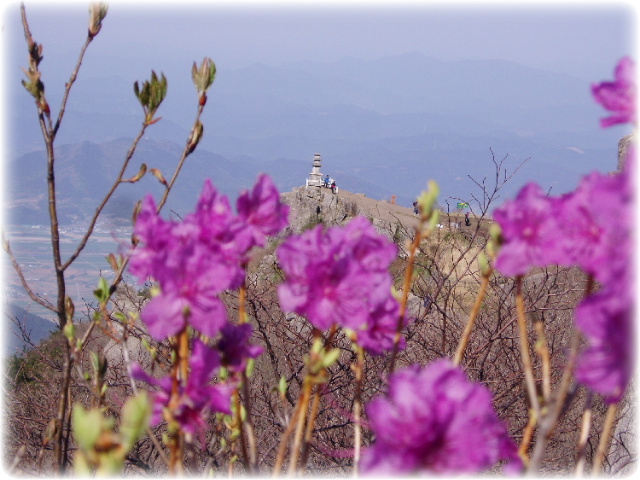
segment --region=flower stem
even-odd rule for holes
[[[615,420],[618,404],[614,403],[609,405],[606,416],[596,454],[592,474],[595,477],[599,475],[602,467],[606,450],[610,439],[612,427]]]
[[[537,420],[535,413],[531,408],[529,411],[529,419],[524,431],[522,439],[518,450],[518,454],[526,467],[529,463],[529,458],[527,452]]]
[[[355,394],[353,412],[354,410],[354,456],[353,473],[354,477],[358,477],[359,473],[359,465],[361,449],[361,406],[362,376],[364,360],[364,353],[362,347],[356,345],[355,379],[356,383],[355,387],[356,389]]]
[[[540,409],[533,372],[530,354],[526,323],[524,303],[522,291],[522,276],[516,277],[516,304],[521,353],[528,395],[530,403],[537,418],[539,418],[540,413]]]
[[[246,284],[244,280],[239,289],[238,294],[238,323],[243,325],[246,321],[245,301],[246,297]],[[243,265],[243,269],[246,269],[246,265]]]
[[[235,414],[236,416],[235,423],[239,433],[241,450],[243,458],[248,469],[251,474],[252,472],[252,465],[249,458],[246,442],[243,434],[243,430],[242,413],[241,411],[242,407],[239,396],[237,387],[234,391],[232,395],[235,408]]]
[[[462,357],[470,336],[470,334],[481,306],[489,281],[491,273],[490,269],[484,276],[483,274],[482,282],[466,326],[459,343],[453,362],[457,366],[460,364]]]
[[[254,474],[257,467],[257,457],[254,432],[251,413],[250,396],[247,372],[247,366],[241,373],[241,380],[244,396],[246,419],[244,423],[240,417],[238,417],[239,426],[241,434],[241,440],[249,473]],[[238,325],[246,323],[247,317],[245,308],[246,294],[246,279],[243,280],[238,292]],[[246,428],[249,456],[246,457],[247,450],[245,444],[245,440],[243,432],[245,426]],[[243,271],[246,271],[246,262],[242,266]],[[238,398],[238,408],[240,407],[239,396]]]
[[[589,389],[585,402],[585,407],[583,413],[582,427],[577,451],[576,474],[577,477],[582,477],[584,472],[584,467],[586,459],[586,448],[592,421],[592,400],[593,394]]]
[[[547,405],[550,399],[551,393],[550,376],[551,378],[550,363],[550,356],[544,332],[544,325],[540,319],[536,319],[534,326],[535,326],[538,339],[536,343],[536,352],[540,358],[542,363],[542,389],[544,404]]]
[[[310,398],[312,383],[308,374],[303,385],[303,391],[301,401],[301,406],[298,418],[297,419],[296,432],[294,438],[289,465],[289,476],[294,476],[298,458],[298,454],[302,439],[302,435],[306,418],[306,412],[308,408]]]
[[[171,395],[168,406],[171,412],[179,402],[179,386],[180,382],[186,383],[188,372],[188,332],[186,327],[179,332],[175,343],[173,347],[176,354],[176,359],[172,371],[172,382]],[[168,469],[170,475],[177,475],[183,472],[182,460],[184,444],[182,430],[176,425],[177,430],[174,432],[169,431],[169,447],[170,453]],[[167,422],[171,424],[173,418],[166,418]]]
[[[415,232],[414,239],[409,249],[409,255],[405,272],[402,295],[399,310],[397,325],[393,340],[393,345],[389,365],[389,374],[393,373],[395,366],[395,362],[398,350],[399,342],[403,325],[403,321],[407,303],[409,291],[413,274],[413,270],[415,258],[415,254],[421,241],[423,223],[421,220]]]
[[[280,442],[276,458],[272,476],[275,477],[279,476],[281,471],[288,440],[295,427],[298,416],[301,410],[301,405],[302,391],[300,395],[286,429],[283,433]]]
[[[560,383],[553,400],[550,403],[544,416],[539,420],[539,428],[529,467],[529,474],[534,475],[537,471],[541,463],[546,447],[560,416],[563,411],[573,372],[580,342],[580,334],[578,330],[574,328],[571,339],[570,348],[567,360]],[[590,294],[594,284],[593,276],[589,276],[585,290],[585,297]]]
[[[246,368],[242,372],[242,380],[246,417],[246,421],[243,423],[246,427],[249,450],[249,471],[252,475],[257,469],[257,457],[255,437],[252,419],[250,396],[247,372],[246,374]]]
[[[319,403],[322,392],[321,384],[316,384],[313,394],[313,401],[309,418],[307,422],[299,469],[298,475],[302,476],[304,472],[304,469],[307,463],[310,442],[312,437],[314,424],[316,419],[319,407]]]

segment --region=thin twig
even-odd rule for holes
[[[57,312],[56,308],[49,302],[36,295],[30,287],[27,282],[22,270],[16,260],[11,250],[9,242],[5,240],[4,236],[4,232],[2,232],[2,241],[3,247],[9,256],[10,261],[20,280],[23,287],[30,298],[35,302],[47,309],[53,312]]]
[[[413,241],[409,249],[409,255],[405,272],[402,296],[400,303],[397,323],[393,340],[393,345],[389,365],[389,374],[393,373],[397,354],[399,346],[399,342],[404,321],[404,315],[406,308],[410,286],[413,274],[413,270],[415,259],[415,255],[421,240],[423,223],[421,220],[415,232]]]
[[[590,389],[585,400],[585,407],[583,412],[581,432],[578,445],[576,467],[576,476],[581,477],[583,476],[586,459],[586,447],[590,431],[592,418],[592,402],[593,394]]]
[[[456,366],[460,364],[462,357],[470,336],[470,334],[481,306],[489,281],[491,274],[491,269],[487,274],[483,275],[482,282],[480,287],[466,326],[459,343],[453,362]]]
[[[542,322],[540,319],[536,319],[534,324],[538,338],[536,344],[536,351],[541,360],[542,366],[542,391],[544,403],[546,406],[550,400],[551,392],[550,380],[551,374],[551,367],[550,356],[544,332],[544,327]]]
[[[522,276],[516,277],[516,306],[518,317],[518,326],[520,342],[520,347],[525,377],[529,400],[537,418],[540,416],[540,409],[534,377],[529,349],[529,344],[526,325],[525,311],[522,290]]]
[[[606,415],[597,450],[592,472],[592,476],[597,477],[600,473],[609,441],[611,436],[611,431],[615,420],[618,404],[614,403],[609,405]]]
[[[168,195],[172,188],[183,165],[186,158],[192,153],[193,149],[191,141],[198,126],[200,117],[204,108],[204,105],[199,105],[197,111],[194,123],[191,130],[182,154],[177,166],[170,180],[167,185],[163,194],[157,206],[158,213],[162,207],[166,202]]]
[[[356,345],[355,381],[356,382],[355,389],[356,387],[353,410],[354,412],[354,452],[353,475],[357,478],[359,474],[359,465],[361,449],[361,412],[362,402],[361,398],[362,386],[362,378],[364,359],[364,353],[362,347]]]
[[[535,475],[539,468],[547,445],[565,406],[565,400],[568,393],[580,343],[580,332],[574,328],[571,338],[570,349],[559,387],[553,401],[548,405],[547,412],[540,421],[535,446],[531,457],[531,461],[529,467],[529,475]],[[594,280],[592,276],[589,276],[585,290],[585,296],[589,295],[594,285]]]
[[[322,389],[320,384],[316,384],[313,394],[313,400],[309,417],[307,422],[299,469],[299,475],[302,476],[308,459],[309,449],[311,442],[315,420],[317,416],[319,407],[319,402],[322,395]]]
[[[518,454],[521,459],[526,467],[529,463],[529,458],[527,453],[533,433],[537,420],[535,413],[531,408],[529,414],[529,419],[527,424],[525,427],[522,439],[518,450]]]
[[[303,392],[300,392],[299,398],[294,409],[294,411],[286,428],[281,438],[275,462],[273,473],[273,477],[279,476],[281,471],[288,440],[296,425],[298,415],[300,414],[302,401],[301,403]]]
[[[288,475],[291,477],[295,475],[296,470],[296,466],[304,428],[311,392],[312,384],[309,376],[306,376],[303,388],[303,393],[301,403],[300,415],[298,416],[295,434],[290,458]]]
[[[58,116],[55,125],[51,131],[52,140],[55,137],[60,126],[66,107],[67,100],[72,86],[75,82],[85,53],[93,38],[92,36],[88,35],[81,49],[76,65],[69,80],[65,85],[65,89]]]
[[[70,266],[81,253],[93,232],[96,223],[100,214],[114,193],[116,189],[122,182],[122,178],[132,156],[139,142],[145,133],[147,125],[145,123],[134,140],[124,160],[121,168],[116,179],[102,201],[96,209],[85,234],[79,243],[76,249],[66,262],[62,265],[62,269],[65,270]]]

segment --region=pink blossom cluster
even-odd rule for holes
[[[635,65],[632,59],[628,57],[623,57],[618,63],[615,69],[613,81],[607,81],[592,85],[592,92],[594,99],[606,109],[612,112],[612,115],[601,120],[601,125],[603,128],[622,123],[636,123],[636,113],[635,109],[636,97],[635,72]]]
[[[505,426],[498,418],[492,406],[491,395],[487,388],[478,383],[470,382],[462,371],[446,359],[440,359],[423,368],[415,365],[400,370],[389,376],[387,395],[373,398],[366,409],[371,428],[375,434],[375,443],[363,452],[361,466],[364,474],[391,476],[414,474],[432,475],[471,474],[481,472],[504,460],[509,463],[509,469],[513,471],[521,467],[515,444],[510,440]]]
[[[575,191],[558,197],[550,197],[544,194],[538,185],[531,183],[524,187],[513,201],[507,202],[494,212],[494,219],[500,225],[503,242],[494,265],[503,274],[509,276],[523,275],[532,268],[555,264],[565,266],[578,266],[598,282],[598,291],[585,297],[575,310],[576,325],[588,341],[588,346],[580,356],[576,373],[577,379],[612,402],[619,401],[631,377],[633,325],[633,273],[632,268],[633,246],[633,189],[634,147],[628,149],[624,170],[614,175],[595,172],[583,177]],[[632,74],[633,62],[624,57],[615,69],[615,82],[604,82],[592,88],[595,99],[616,115],[602,121],[603,127],[623,122],[635,122],[635,85]]]
[[[241,193],[237,201],[237,214],[233,214],[226,197],[218,193],[209,180],[205,182],[194,212],[188,215],[180,222],[163,220],[157,213],[155,205],[150,195],[144,199],[134,227],[134,234],[140,243],[132,254],[129,268],[131,273],[143,281],[149,278],[158,283],[159,291],[145,306],[141,313],[141,318],[152,337],[159,341],[178,334],[188,326],[198,333],[209,338],[220,337],[216,348],[210,347],[197,336],[193,338],[191,353],[188,360],[189,374],[174,385],[176,379],[171,375],[158,379],[147,376],[137,364],[131,366],[132,377],[159,388],[153,396],[152,424],[160,422],[166,409],[170,409],[170,418],[178,423],[183,432],[191,435],[203,427],[207,411],[229,412],[232,382],[210,385],[222,365],[232,374],[242,371],[248,359],[257,357],[263,349],[250,344],[251,328],[249,324],[233,325],[227,321],[224,305],[218,296],[222,291],[238,288],[243,282],[249,250],[255,246],[264,246],[267,237],[278,233],[287,223],[288,206],[281,203],[278,191],[267,175],[260,175],[252,190]]]
[[[233,389],[232,385],[223,383],[211,384],[211,380],[217,373],[220,366],[220,358],[217,351],[207,346],[197,338],[193,339],[192,353],[189,359],[189,374],[185,384],[181,383],[177,384],[178,400],[170,404],[172,394],[173,380],[170,375],[159,379],[147,375],[137,363],[131,363],[131,376],[158,388],[153,395],[153,403],[151,421],[151,425],[157,425],[166,418],[164,414],[166,409],[170,409],[170,418],[177,422],[185,434],[192,435],[198,433],[202,434],[207,410],[230,414],[230,397]]]
[[[187,324],[207,337],[214,337],[227,322],[224,306],[218,296],[222,291],[238,288],[243,281],[248,252],[254,246],[264,246],[266,236],[274,235],[287,225],[288,206],[281,203],[278,192],[268,176],[261,174],[252,190],[243,192],[237,200],[237,216],[232,212],[226,196],[219,194],[208,179],[205,183],[194,212],[188,215],[180,222],[163,220],[156,212],[156,208],[151,195],[144,199],[134,227],[134,234],[142,244],[136,248],[131,258],[129,272],[143,281],[150,277],[158,283],[161,293],[150,300],[140,315],[155,340],[162,340],[181,331]]]
[[[280,305],[283,310],[303,315],[316,328],[324,330],[334,325],[356,331],[358,342],[371,353],[378,354],[383,350],[391,347],[398,320],[398,304],[391,294],[391,278],[388,268],[396,255],[396,246],[376,231],[365,217],[356,217],[343,227],[332,227],[323,232],[321,224],[297,236],[293,236],[284,241],[276,251],[279,263],[287,279],[277,288]]]

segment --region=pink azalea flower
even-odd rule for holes
[[[356,331],[357,337],[356,343],[371,355],[376,356],[380,355],[385,352],[392,349],[398,320],[399,310],[398,302],[390,294],[388,298],[384,303],[378,304],[370,314],[370,317],[363,327]],[[406,342],[404,336],[400,335],[398,346],[400,350],[404,349]],[[403,320],[403,328],[408,324],[406,316]]]
[[[251,196],[241,196],[242,215],[234,215],[225,196],[218,193],[209,180],[205,181],[194,212],[185,216],[183,222],[165,221],[157,215],[155,205],[150,195],[144,199],[134,229],[134,234],[141,243],[132,255],[129,269],[132,274],[142,280],[151,278],[159,283],[160,293],[147,304],[140,315],[154,339],[160,340],[176,334],[189,325],[210,338],[215,336],[226,322],[225,309],[218,296],[222,291],[238,288],[244,279],[244,266],[249,250],[256,245],[264,245],[265,236],[277,233],[286,223],[287,207],[280,204],[278,193],[268,177],[262,175],[258,180]]]
[[[514,201],[508,202],[494,213],[494,217],[501,227],[504,241],[495,263],[497,269],[506,275],[521,275],[531,268],[554,264],[579,267],[598,281],[600,290],[586,297],[575,310],[576,325],[589,343],[578,360],[576,378],[590,388],[604,395],[607,401],[618,402],[624,393],[630,377],[633,362],[630,341],[633,335],[632,312],[634,308],[633,283],[633,211],[634,189],[633,185],[634,149],[630,149],[623,171],[614,175],[593,172],[582,179],[575,191],[555,199],[542,197],[540,189],[531,184],[525,187]]]
[[[532,266],[544,266],[557,259],[553,254],[567,239],[560,234],[555,215],[557,211],[557,201],[545,195],[537,184],[529,183],[522,188],[514,200],[506,202],[494,212],[494,220],[500,225],[503,242],[494,266],[505,276],[516,276],[526,274]]]
[[[219,370],[220,362],[218,354],[196,338],[193,342],[192,354],[189,360],[190,370],[186,384],[179,384],[178,389],[179,401],[171,408],[171,418],[178,423],[182,431],[190,435],[203,432],[208,412],[218,412],[230,414],[230,400],[233,389],[231,385],[210,383]],[[164,409],[169,407],[172,387],[172,378],[168,376],[158,379],[149,376],[142,370],[138,364],[134,363],[130,366],[132,378],[143,381],[158,388],[152,397],[153,404],[151,421],[151,425],[156,425],[164,419],[163,415]]]
[[[588,345],[578,359],[576,374],[577,380],[593,390],[603,395],[608,403],[620,402],[630,379],[634,362],[633,353],[633,338],[634,338],[632,301],[624,292],[631,294],[629,286],[624,284],[617,286],[611,285],[596,293],[588,296],[575,309],[576,325],[588,341]]]
[[[228,323],[221,329],[221,338],[218,344],[218,349],[221,353],[223,358],[223,363],[230,371],[239,372],[244,369],[249,358],[256,358],[261,354],[263,350],[260,346],[252,345],[249,343],[252,332],[252,328],[250,324],[246,323],[239,325],[235,325]]]
[[[635,66],[633,60],[628,57],[624,57],[618,63],[614,72],[614,80],[592,85],[592,92],[594,99],[606,109],[613,113],[611,116],[601,119],[601,127],[605,128],[620,123],[636,123],[635,103],[636,99],[635,72]]]
[[[278,260],[287,278],[278,288],[278,295],[282,309],[303,315],[317,328],[323,330],[334,324],[348,328],[355,329],[366,323],[373,308],[388,299],[391,280],[387,267],[395,256],[395,246],[377,233],[365,217],[357,217],[344,227],[331,227],[324,234],[320,225],[300,235],[288,238],[277,250]]]
[[[474,474],[486,470],[502,460],[510,461],[512,469],[518,469],[520,465],[515,444],[510,440],[505,426],[498,418],[492,406],[491,394],[483,385],[468,381],[464,373],[447,360],[440,359],[423,368],[415,365],[397,371],[390,376],[387,395],[373,399],[366,408],[370,426],[375,434],[375,440],[372,446],[363,452],[361,464],[363,474],[393,476],[413,474],[434,475]]]
[[[250,230],[252,238],[254,244],[261,247],[264,246],[266,237],[275,235],[281,231],[288,223],[287,218],[289,210],[288,205],[281,203],[279,194],[271,179],[267,175],[261,174],[251,192],[246,191],[240,194],[237,200],[237,207],[238,215],[244,222]]]
[[[619,174],[611,175],[595,172],[583,177],[575,191],[565,196],[561,205],[553,214],[558,219],[556,223],[562,235],[569,241],[561,242],[551,255],[558,264],[570,266],[576,265],[602,283],[606,283],[621,275],[622,270],[627,269],[633,250],[632,243],[633,195],[630,175],[627,168]]]

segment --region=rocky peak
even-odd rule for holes
[[[375,229],[397,243],[412,234],[417,225],[417,218],[413,213],[412,209],[393,204],[389,202],[371,199],[360,193],[356,194],[340,189],[337,193],[332,193],[331,189],[322,187],[306,187],[302,186],[281,194],[282,201],[290,206],[289,221],[290,225],[285,235],[292,233],[299,233],[320,223],[328,226],[343,225],[356,216],[361,215],[370,219]]]

